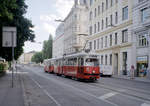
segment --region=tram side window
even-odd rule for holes
[[[77,66],[77,58],[74,58],[73,61],[74,61],[74,65]]]
[[[84,59],[83,58],[79,58],[78,62],[79,60],[79,66],[83,66],[84,64]]]

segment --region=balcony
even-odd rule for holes
[[[73,47],[76,49],[79,49],[83,47],[81,43],[76,43],[74,45],[73,43]]]

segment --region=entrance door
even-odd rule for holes
[[[127,52],[123,52],[123,75],[127,75]]]
[[[114,75],[118,75],[118,53],[115,53],[114,56]]]

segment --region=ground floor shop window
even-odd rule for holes
[[[148,69],[148,56],[139,56],[141,57],[137,57],[137,76],[141,77],[145,77],[147,75]]]

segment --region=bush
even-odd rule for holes
[[[6,72],[6,71],[8,68],[8,63],[0,63],[0,73],[2,73]]]

